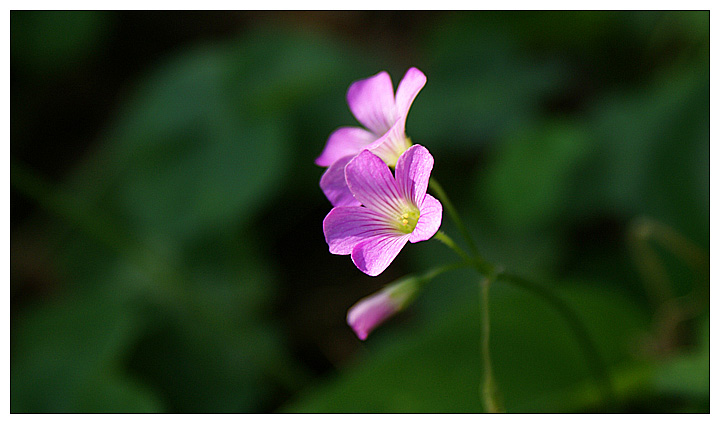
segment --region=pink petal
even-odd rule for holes
[[[359,243],[379,235],[387,234],[392,231],[383,216],[366,208],[358,206],[341,206],[333,208],[323,221],[323,229],[326,241],[329,247],[330,252],[334,254],[343,255],[351,254],[355,246]]]
[[[420,206],[420,215],[416,227],[410,235],[409,242],[414,243],[421,241],[428,240],[433,237],[440,227],[442,220],[442,204],[436,199],[430,195],[426,194]]]
[[[397,91],[395,99],[396,109],[399,116],[406,117],[408,113],[412,103],[419,92],[424,86],[427,80],[426,76],[419,70],[413,67],[408,70],[403,78],[400,82]]]
[[[360,202],[354,198],[346,182],[344,169],[346,165],[354,156],[347,156],[336,161],[328,168],[321,178],[320,182],[320,186],[323,192],[333,206],[360,206]]]
[[[434,163],[434,159],[428,150],[423,145],[413,145],[401,155],[397,163],[395,174],[397,185],[400,191],[401,196],[412,201],[415,205],[419,206],[426,194],[430,176]]]
[[[364,129],[357,127],[342,127],[333,132],[330,136],[322,153],[315,161],[317,165],[326,167],[331,165],[336,161],[346,156],[354,156],[378,138]]]
[[[391,79],[387,72],[383,71],[369,78],[358,81],[352,84],[348,90],[347,95],[348,106],[358,121],[377,135],[382,135],[393,125],[397,118],[393,88]]]
[[[370,332],[386,320],[395,314],[399,309],[397,303],[393,301],[388,293],[382,291],[378,293],[360,300],[349,309],[347,316],[347,322],[356,334],[360,340],[366,340]]]
[[[345,176],[349,187],[355,198],[368,208],[382,214],[387,217],[395,217],[398,211],[402,209],[400,203],[401,199],[394,178],[386,163],[371,152],[364,150],[349,162],[345,168]]]
[[[355,265],[363,272],[371,276],[377,276],[385,270],[399,253],[408,240],[410,235],[408,234],[384,234],[365,240],[358,244],[353,248],[351,257]]]
[[[405,121],[403,119],[396,121],[396,123],[384,135],[366,147],[370,151],[381,158],[385,163],[391,166],[395,166],[399,157],[409,146],[409,142],[406,138],[405,131]]]

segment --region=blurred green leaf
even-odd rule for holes
[[[230,235],[207,235],[203,238],[186,243],[186,248],[178,259],[181,274],[149,274],[143,269],[82,237],[66,242],[65,265],[67,277],[80,287],[96,287],[108,293],[116,293],[115,302],[135,304],[135,318],[144,324],[132,333],[139,340],[132,347],[123,365],[161,396],[168,410],[182,412],[254,412],[264,398],[279,390],[296,386],[305,376],[286,351],[276,325],[268,319],[275,285],[272,270],[258,253],[257,245],[249,234],[234,236]],[[84,322],[66,325],[82,327]],[[84,266],[90,260],[94,267]]]
[[[470,301],[465,296],[457,300],[453,306],[394,336],[396,342],[375,347],[371,338],[368,344],[369,353],[361,362],[349,368],[317,390],[305,393],[287,407],[286,412],[480,412],[479,386],[481,374],[479,352],[479,314],[477,301]],[[492,353],[496,378],[507,408],[512,412],[577,412],[597,405],[599,400],[589,380],[589,373],[577,343],[563,321],[545,304],[524,292],[496,283],[491,290]],[[574,308],[582,317],[603,357],[614,369],[632,364],[629,344],[646,320],[636,307],[620,294],[594,287],[571,286],[566,291]]]
[[[12,390],[12,412],[40,413],[63,412],[88,412],[87,406],[96,412],[131,411],[142,412],[154,412],[162,410],[157,401],[145,388],[124,378],[105,378],[107,374],[118,367],[126,351],[136,334],[138,322],[128,310],[125,303],[111,297],[111,293],[100,293],[96,292],[52,302],[29,309],[18,318],[13,332]]]
[[[532,57],[521,50],[515,41],[495,28],[478,25],[483,15],[469,14],[452,14],[437,23],[428,33],[427,57],[431,58],[422,69],[428,76],[428,84],[419,95],[408,119],[408,132],[415,142],[446,150],[466,149],[497,136],[502,136],[508,131],[536,118],[542,101],[550,94],[557,91],[567,71],[565,65],[559,61]]]
[[[707,180],[709,145],[708,132],[709,118],[705,112],[709,108],[707,63],[696,67],[682,67],[664,72],[644,91],[617,92],[598,102],[592,114],[591,127],[593,154],[589,159],[583,177],[577,179],[578,207],[584,210],[609,207],[630,214],[648,214],[669,223],[690,222],[683,218],[692,216],[698,219],[707,215]],[[693,234],[699,233],[695,228]]]
[[[185,319],[169,322],[148,334],[139,342],[129,364],[133,372],[139,374],[163,396],[170,410],[180,413],[236,413],[257,411],[264,399],[273,395],[285,383],[267,375],[283,368],[276,361],[282,342],[275,334],[277,330],[256,325],[242,330],[232,323],[210,321],[206,319],[192,324]]]
[[[93,377],[82,386],[76,411],[84,413],[164,413],[165,411],[158,396],[148,388],[115,372],[111,374],[102,374]]]
[[[196,237],[205,232],[246,222],[285,185],[292,169],[290,163],[293,113],[298,103],[306,97],[317,99],[319,94],[328,90],[328,79],[339,81],[338,75],[349,75],[353,56],[342,51],[341,47],[312,34],[301,34],[284,30],[275,32],[255,31],[233,42],[198,45],[162,63],[146,77],[123,108],[119,117],[107,135],[105,148],[73,177],[73,185],[113,209],[138,232],[162,243]],[[323,147],[320,140],[312,150],[315,155]]]
[[[289,113],[301,96],[321,93],[328,77],[344,66],[330,59],[344,56],[329,43],[318,43],[317,37],[262,32],[230,43],[197,46],[171,59],[145,77],[106,136],[106,146],[73,177],[68,189],[94,200],[85,214],[104,213],[114,218],[102,222],[119,228],[106,228],[110,232],[130,231],[138,243],[109,246],[73,231],[59,234],[64,270],[76,291],[95,286],[106,293],[120,293],[118,299],[136,306],[142,326],[133,334],[138,340],[126,365],[165,401],[168,410],[188,412],[257,412],[264,400],[279,391],[297,387],[306,375],[286,350],[277,326],[269,317],[276,286],[272,270],[262,255],[257,239],[260,229],[248,225],[278,194],[290,174]],[[98,389],[98,393],[122,395],[124,390]],[[282,205],[280,214],[292,213],[291,205]],[[299,62],[297,49],[309,55]]]
[[[559,219],[568,200],[568,195],[574,175],[583,158],[589,152],[589,135],[576,124],[565,122],[547,122],[539,128],[526,130],[510,135],[503,140],[490,166],[481,173],[479,181],[480,187],[485,189],[481,201],[492,214],[492,218],[506,229],[521,231],[528,227],[536,227]]]
[[[225,48],[206,48],[193,50],[162,69],[148,81],[111,138],[119,150],[118,154],[129,159],[126,166],[117,177],[118,203],[139,231],[163,237],[187,237],[205,230],[248,218],[267,198],[283,177],[287,159],[287,135],[283,120],[249,115],[234,102],[248,88],[240,84],[228,88],[226,80],[237,73],[240,58],[233,55]]]

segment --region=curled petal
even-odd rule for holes
[[[408,113],[412,103],[419,92],[424,86],[427,80],[426,76],[419,70],[413,67],[408,70],[403,78],[400,82],[397,91],[395,99],[396,109],[399,116],[405,118]]]
[[[383,71],[369,78],[358,81],[352,84],[348,90],[347,95],[348,106],[358,121],[377,135],[383,134],[392,126],[396,119],[395,101],[392,82],[387,72]]]
[[[315,161],[317,165],[326,167],[331,165],[336,161],[346,156],[355,156],[367,146],[374,142],[377,137],[364,129],[357,127],[341,127],[331,134],[322,153]]]
[[[345,176],[349,187],[355,198],[367,208],[382,214],[387,217],[395,217],[401,209],[400,203],[401,199],[394,178],[386,163],[371,152],[364,150],[349,162],[345,168]]]
[[[395,174],[397,185],[400,192],[403,197],[412,201],[415,205],[420,206],[426,194],[430,176],[433,167],[434,161],[433,157],[425,147],[421,145],[414,145],[401,155],[397,163]]]
[[[344,255],[351,254],[356,245],[366,240],[392,231],[384,217],[376,212],[360,206],[342,206],[333,208],[323,221],[323,229],[326,241],[332,254]]]
[[[396,257],[407,242],[409,238],[410,234],[382,234],[366,240],[356,245],[352,251],[351,257],[355,265],[363,272],[371,276],[377,276],[385,270]]]
[[[384,292],[380,292],[376,294],[360,300],[348,310],[347,322],[360,340],[366,340],[370,332],[386,320],[395,314],[399,309],[397,302],[393,301],[388,293]]]
[[[334,162],[326,171],[321,178],[320,182],[320,186],[323,192],[333,206],[360,206],[360,202],[354,198],[346,182],[344,169],[347,164],[354,156],[347,156]]]
[[[428,240],[433,237],[438,230],[442,221],[442,204],[432,196],[428,194],[426,194],[420,206],[420,215],[416,227],[410,235],[409,241],[412,243]]]

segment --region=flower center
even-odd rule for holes
[[[402,232],[408,234],[412,232],[415,228],[417,224],[420,214],[418,209],[412,206],[411,209],[407,210],[399,216],[398,220],[396,224],[398,229]]]

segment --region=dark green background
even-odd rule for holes
[[[396,84],[410,65],[421,69],[429,80],[412,107],[407,124],[408,135],[435,155],[434,171],[478,240],[483,254],[512,271],[553,286],[583,318],[609,367],[619,402],[612,406],[600,400],[578,345],[566,323],[542,301],[500,281],[491,287],[492,351],[497,382],[509,412],[709,412],[708,254],[709,250],[709,12],[11,12],[11,411],[27,412],[481,412],[477,277],[467,271],[454,271],[434,280],[413,306],[360,343],[344,322],[348,306],[397,278],[454,260],[452,253],[435,241],[407,246],[386,272],[374,279],[363,274],[345,257],[328,254],[320,223],[331,207],[317,185],[323,170],[312,163],[334,128],[356,124],[344,100],[351,82],[387,69]],[[637,249],[643,222],[660,222],[698,247],[689,259],[658,243],[655,232]],[[647,285],[667,288],[657,303]],[[458,236],[446,215],[443,230]]]

